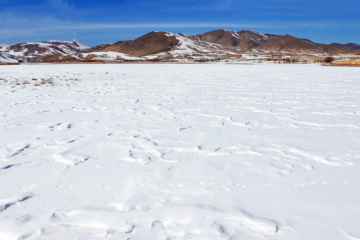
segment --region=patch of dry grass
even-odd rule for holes
[[[346,61],[338,61],[330,63],[331,65],[336,66],[360,66],[360,60],[348,60]]]
[[[342,58],[355,59],[360,60],[360,54],[348,54],[344,55],[341,55]]]
[[[19,65],[19,63],[1,63],[0,61],[0,65]]]

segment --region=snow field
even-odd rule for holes
[[[360,239],[360,175],[360,77],[358,68],[324,67],[317,65],[148,64],[84,65],[35,65],[1,66],[0,70],[0,125],[0,239],[262,239]],[[40,83],[41,79],[51,79],[53,84]]]

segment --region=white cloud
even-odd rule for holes
[[[60,11],[67,11],[75,9],[72,7],[74,6],[69,5],[66,1],[62,0],[48,0],[47,3],[47,5],[49,5],[54,9]]]
[[[28,17],[24,17],[11,13],[0,13],[0,29],[0,33],[9,35],[15,33],[23,31],[25,33],[41,33],[59,31],[80,31],[84,30],[89,31],[93,31],[111,29],[155,29],[178,28],[235,28],[239,29],[264,28],[274,28],[273,24],[261,23],[245,23],[247,24],[239,23],[206,23],[202,22],[194,23],[90,23],[78,23],[69,21],[59,20],[52,17],[42,16],[37,16],[36,18]],[[275,28],[285,28],[288,26],[276,24]]]
[[[252,24],[247,24],[225,23],[203,23],[198,23],[137,23],[123,24],[119,23],[93,24],[83,24],[71,26],[63,26],[64,28],[75,29],[73,30],[80,29],[78,30],[85,29],[118,29],[139,28],[209,28],[214,27],[214,28],[218,27],[223,28],[267,28],[274,27],[273,25],[261,24],[256,23]],[[283,28],[280,25],[279,28]]]

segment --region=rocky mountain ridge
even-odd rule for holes
[[[48,41],[40,43],[0,44],[0,61],[38,61],[47,62],[80,61],[116,61],[139,60],[153,60],[157,59],[178,60],[184,59],[208,61],[218,59],[239,58],[250,55],[264,57],[272,56],[289,57],[306,57],[331,56],[343,54],[360,53],[360,45],[352,43],[346,44],[324,44],[312,42],[311,40],[299,38],[289,35],[262,34],[252,30],[231,31],[223,29],[219,29],[204,33],[193,35],[174,34],[167,32],[159,32],[153,31],[133,40],[124,41],[120,41],[113,44],[101,44],[91,48],[80,44],[76,39],[72,42],[68,41]]]
[[[351,53],[357,50],[360,50],[360,45],[351,43],[349,44],[323,44],[312,42],[311,40],[298,38],[290,35],[262,34],[251,30],[231,31],[223,29],[219,29],[202,34],[188,36],[192,39],[199,39],[197,40],[217,43],[223,45],[236,47],[249,51],[264,51],[276,53],[301,54],[326,55],[333,55]]]

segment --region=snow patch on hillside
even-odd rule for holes
[[[98,52],[86,53],[82,53],[80,54],[82,57],[84,59],[91,55],[95,55],[95,57],[91,59],[93,60],[110,61],[123,60],[143,60],[144,58],[135,57],[128,55],[124,53],[114,52],[108,51],[110,52]]]
[[[229,51],[223,50],[223,46],[218,44],[210,43],[199,41],[195,41],[190,39],[183,35],[170,33],[168,32],[165,36],[171,37],[175,37],[179,42],[175,49],[170,51],[159,54],[157,56],[171,55],[175,58],[183,57],[187,57],[208,59],[212,59],[217,57],[229,55],[233,55],[234,53]],[[148,56],[151,57],[153,56]]]
[[[0,63],[17,63],[18,61],[14,59],[9,58],[6,54],[0,52]]]

